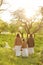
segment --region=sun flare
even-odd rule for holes
[[[11,20],[11,16],[9,11],[14,11],[20,8],[24,8],[25,9],[25,13],[27,17],[30,17],[34,15],[34,13],[35,13],[39,6],[43,6],[43,0],[14,0],[12,1],[12,0],[5,0],[6,3],[8,3],[9,7],[6,9],[6,11],[5,11],[1,14],[1,17],[3,20],[7,21],[7,22]],[[6,6],[7,7],[6,4],[3,6],[3,8]],[[7,12],[6,12],[7,11]]]
[[[11,16],[9,12],[7,10],[5,13],[4,11],[1,15],[1,19],[5,21],[6,23],[6,21],[9,22],[11,18]]]

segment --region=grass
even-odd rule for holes
[[[35,53],[32,55],[28,56],[28,58],[22,58],[22,56],[18,57],[15,56],[15,52],[11,49],[4,48],[6,40],[11,47],[12,49],[14,46],[15,35],[0,35],[0,65],[43,65],[43,36],[41,35],[36,35],[35,40]]]
[[[3,34],[5,35],[0,35],[0,45],[3,45],[1,46],[5,45],[5,42],[9,42],[8,43],[12,48],[14,43],[15,37],[15,35],[11,35],[13,34],[9,35]]]

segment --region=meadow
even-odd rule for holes
[[[15,56],[15,53],[12,49],[14,46],[15,35],[9,34],[11,35],[0,34],[0,65],[43,65],[43,35],[40,35],[36,34],[35,39],[35,49],[34,47],[35,53],[33,55],[29,55],[27,59],[26,56],[24,59],[22,56],[18,57]],[[9,42],[8,43],[11,48],[5,48],[5,42]]]

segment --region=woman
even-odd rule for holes
[[[30,36],[27,41],[28,47],[28,52],[29,54],[33,54],[34,52],[34,39],[31,33]]]
[[[22,47],[22,56],[24,57],[28,57],[28,46],[25,40],[23,38]]]
[[[16,56],[20,56],[21,54],[21,49],[22,41],[19,34],[17,34],[15,41],[15,48]]]

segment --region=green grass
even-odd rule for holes
[[[0,65],[43,65],[43,36],[41,35],[36,35],[35,40],[35,53],[32,55],[28,56],[28,58],[23,58],[22,56],[18,57],[15,56],[15,52],[11,49],[4,48],[6,40],[11,47],[12,49],[14,46],[15,35],[0,35]]]
[[[0,33],[0,45],[3,45],[1,46],[5,45],[5,42],[9,42],[7,43],[12,47],[13,47],[15,38],[15,35],[10,34],[12,35],[5,35],[7,34],[1,35]]]

